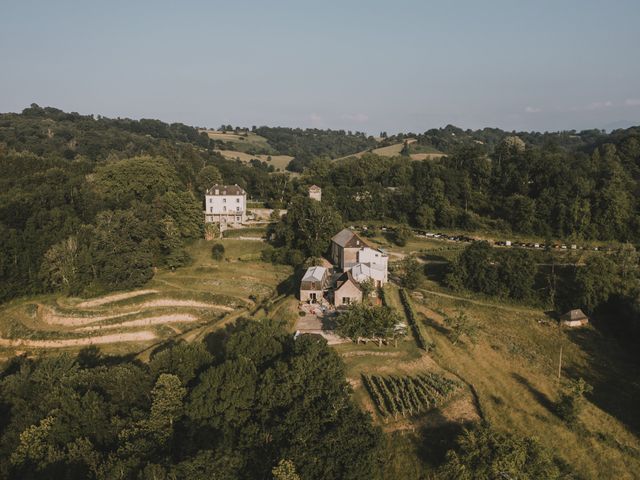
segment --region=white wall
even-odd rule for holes
[[[361,249],[358,253],[358,263],[368,263],[377,267],[387,272],[388,268],[388,257],[380,251],[366,247]]]
[[[246,211],[246,195],[205,195],[205,209],[207,214],[232,215],[232,214],[243,215]]]

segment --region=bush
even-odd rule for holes
[[[217,243],[213,245],[211,250],[212,258],[219,261],[223,259],[224,257],[225,249],[223,244]]]
[[[434,343],[428,343],[424,337],[422,332],[418,325],[413,308],[410,302],[409,295],[405,289],[401,289],[399,293],[405,312],[407,318],[418,347],[426,351],[430,351],[434,347]]]
[[[395,228],[393,235],[393,241],[399,246],[405,246],[409,239],[413,237],[413,233],[410,227],[406,225],[400,225]]]

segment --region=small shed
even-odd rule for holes
[[[327,288],[329,279],[329,273],[326,268],[319,266],[313,266],[308,268],[301,281],[300,290],[300,300],[304,302],[315,303],[323,299],[324,290]]]
[[[571,327],[577,327],[585,325],[589,323],[589,319],[585,313],[580,309],[574,309],[567,312],[560,317],[560,321],[561,325]]]
[[[322,192],[320,187],[314,184],[315,185],[311,185],[308,189],[308,193],[310,198],[317,201],[321,201],[321,198]]]

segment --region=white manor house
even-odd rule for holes
[[[247,221],[247,204],[246,200],[247,194],[242,188],[237,185],[219,185],[215,184],[205,192],[205,223],[218,223],[222,231],[227,227],[239,226]]]

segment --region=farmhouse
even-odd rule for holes
[[[308,267],[301,281],[300,290],[300,300],[304,302],[315,303],[322,300],[324,296],[324,291],[328,288],[330,277],[329,272],[326,268],[319,266]]]
[[[321,201],[321,188],[315,184],[310,186],[308,190],[309,198],[310,198],[317,201]]]
[[[388,282],[388,257],[383,251],[372,248],[354,232],[348,229],[344,229],[332,238],[331,247],[331,257],[337,271],[342,273],[334,274],[325,268],[321,267],[310,267],[306,272],[300,284],[300,301],[314,303],[323,299],[325,293],[329,293],[329,298],[333,297],[334,306],[338,307],[362,301],[363,293],[360,283],[370,280],[375,288],[380,288]],[[376,297],[376,291],[371,293],[371,297]]]
[[[354,303],[358,303],[362,301],[363,294],[358,282],[355,281],[350,271],[347,271],[340,276],[337,280],[334,292],[334,304],[336,307],[347,306]]]
[[[237,185],[218,185],[216,184],[206,191],[205,198],[205,223],[219,223],[221,230],[230,226],[238,226],[246,222],[246,193],[242,188]]]
[[[342,271],[346,271],[358,263],[358,252],[364,247],[369,247],[356,233],[346,228],[342,230],[331,239],[331,259],[333,264],[338,266]]]
[[[589,321],[589,319],[584,312],[580,309],[575,309],[568,312],[561,316],[560,321],[562,325],[570,327],[576,327],[586,325]]]

